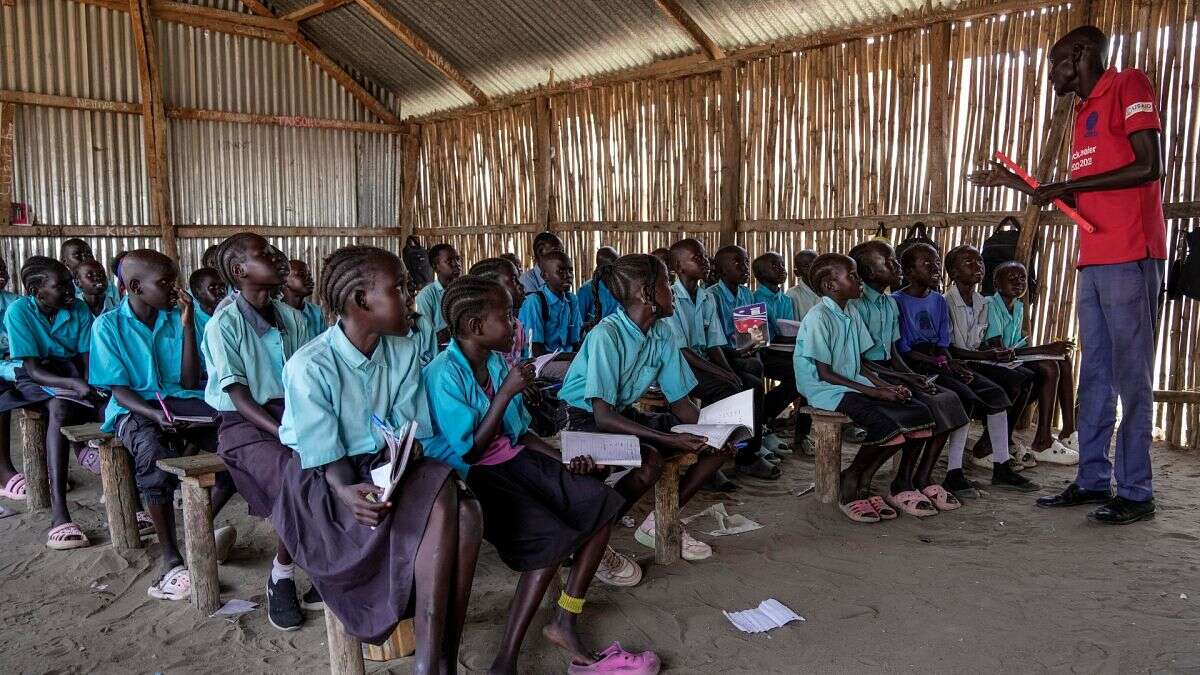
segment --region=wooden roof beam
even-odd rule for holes
[[[406,46],[456,84],[480,105],[487,105],[489,100],[482,90],[463,75],[444,57],[399,20],[394,15],[375,0],[355,0],[357,4],[366,11],[386,28]]]
[[[321,0],[321,1],[302,7],[280,17],[284,21],[300,22],[328,12],[353,2],[353,0]]]
[[[682,6],[675,0],[656,0],[657,6],[687,33],[688,33],[710,59],[715,60],[725,58],[725,52],[694,20]]]

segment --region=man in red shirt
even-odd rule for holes
[[[1078,418],[1080,460],[1076,481],[1060,494],[1039,499],[1038,506],[1051,507],[1104,504],[1088,515],[1096,522],[1128,524],[1154,515],[1150,454],[1152,427],[1155,329],[1166,254],[1166,231],[1159,184],[1163,174],[1160,146],[1160,124],[1155,95],[1147,78],[1138,70],[1105,69],[1107,38],[1097,27],[1083,26],[1068,33],[1050,49],[1050,78],[1057,95],[1077,95],[1069,180],[1030,189],[1021,179],[997,163],[967,178],[981,187],[1007,187],[1029,194],[1039,206],[1059,198],[1072,205],[1096,228],[1094,233],[1079,231],[1077,306],[1082,350]],[[1123,419],[1117,434],[1115,462],[1110,463],[1106,454],[1113,435],[1118,397]],[[1116,497],[1110,490],[1115,477]]]

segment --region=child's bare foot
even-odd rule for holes
[[[545,638],[554,644],[558,645],[570,654],[573,662],[582,665],[587,665],[595,662],[595,656],[583,647],[573,627],[568,625],[560,618],[557,618],[545,626],[542,631]]]

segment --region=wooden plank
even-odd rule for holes
[[[160,251],[172,259],[178,259],[178,250],[171,212],[169,170],[167,155],[166,122],[160,73],[160,52],[158,47],[148,0],[130,0],[130,19],[138,60],[138,72],[143,111],[143,142],[148,188],[148,211],[150,223],[160,227]]]
[[[192,585],[191,602],[204,618],[209,616],[221,606],[215,539],[212,522],[210,493],[207,485],[195,478],[187,478],[182,481],[184,508],[183,512],[187,559]]]
[[[9,104],[116,113],[127,114],[142,114],[143,106],[137,103],[133,103],[44,94],[10,90],[0,90],[0,102]]]
[[[931,27],[931,41],[929,131],[929,144],[926,169],[928,180],[930,211],[946,211],[948,201],[947,162],[949,140],[947,129],[948,111],[950,107],[950,94],[948,90],[950,49],[950,23],[943,22]]]
[[[552,110],[548,97],[541,97],[535,100],[534,109],[535,114],[534,159],[534,190],[536,222],[543,229],[549,229],[552,217],[551,197],[552,175],[551,166]]]
[[[698,44],[709,59],[725,59],[725,52],[695,21],[687,11],[675,0],[656,0],[656,4],[665,13]]]
[[[375,0],[356,0],[357,4],[380,23],[420,58],[435,68],[462,89],[480,105],[487,105],[488,98],[481,89],[468,79],[441,54],[427,43],[389,11]]]
[[[15,138],[15,106],[10,103],[0,102],[0,228],[11,226],[11,203],[14,186],[13,153]]]
[[[128,550],[137,549],[143,546],[140,536],[136,514],[139,509],[139,502],[129,452],[116,439],[111,439],[99,448],[102,489],[105,498],[104,505],[112,546],[119,550]]]
[[[323,118],[315,118],[306,116],[268,115],[186,108],[172,108],[166,113],[169,118],[176,119],[277,126],[291,128],[332,129],[367,133],[384,133],[393,134],[400,133],[401,127],[395,125]]]
[[[268,223],[247,225],[190,225],[177,228],[177,238],[203,238],[224,237],[241,232],[250,231],[257,232],[269,237],[305,236],[354,237],[397,237],[402,235],[401,229],[396,227],[373,228],[367,227],[275,226]],[[15,225],[0,228],[0,236],[7,237],[157,237],[162,229],[156,226],[103,226],[47,225],[28,226]]]
[[[1200,405],[1200,390],[1155,390],[1153,393],[1153,399],[1155,403],[1163,403],[1186,404]]]
[[[722,70],[720,76],[720,112],[722,124],[722,135],[720,205],[722,215],[720,241],[722,246],[734,243],[743,211],[742,169],[743,165],[743,146],[740,122],[736,66],[730,65]]]
[[[112,437],[113,434],[101,431],[102,424],[98,422],[85,424],[62,427],[60,429],[63,436],[72,442],[79,443],[84,443],[94,440],[106,440]]]
[[[157,467],[163,471],[181,478],[202,476],[226,471],[226,466],[219,456],[211,452],[201,452],[195,455],[169,459],[165,459],[157,461]]]
[[[421,150],[422,132],[418,124],[408,124],[401,140],[402,163],[401,168],[401,201],[399,217],[399,222],[401,237],[406,241],[408,236],[413,234],[416,223],[416,202],[419,183],[418,169]]]
[[[282,16],[281,19],[287,21],[299,22],[328,12],[353,2],[353,0],[323,0],[300,8]]]
[[[246,23],[242,19],[256,17],[234,12],[223,12],[219,14],[197,14],[186,11],[172,11],[178,9],[174,5],[184,3],[171,3],[163,14],[154,13],[156,17],[170,22],[193,26],[198,28],[285,44],[290,44],[293,39],[285,32]],[[72,0],[76,2],[105,8],[112,11],[129,12],[129,5],[121,0]],[[221,10],[208,10],[215,13]]]
[[[198,20],[198,27],[204,27],[203,21],[222,22],[266,29],[286,34],[297,29],[295,22],[265,16],[215,9],[186,3],[167,0],[151,0],[150,7],[153,17],[184,23],[183,17],[189,17]]]

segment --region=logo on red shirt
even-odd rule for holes
[[[1092,111],[1087,117],[1085,123],[1085,137],[1094,137],[1098,136],[1098,130],[1100,115],[1098,111]]]

